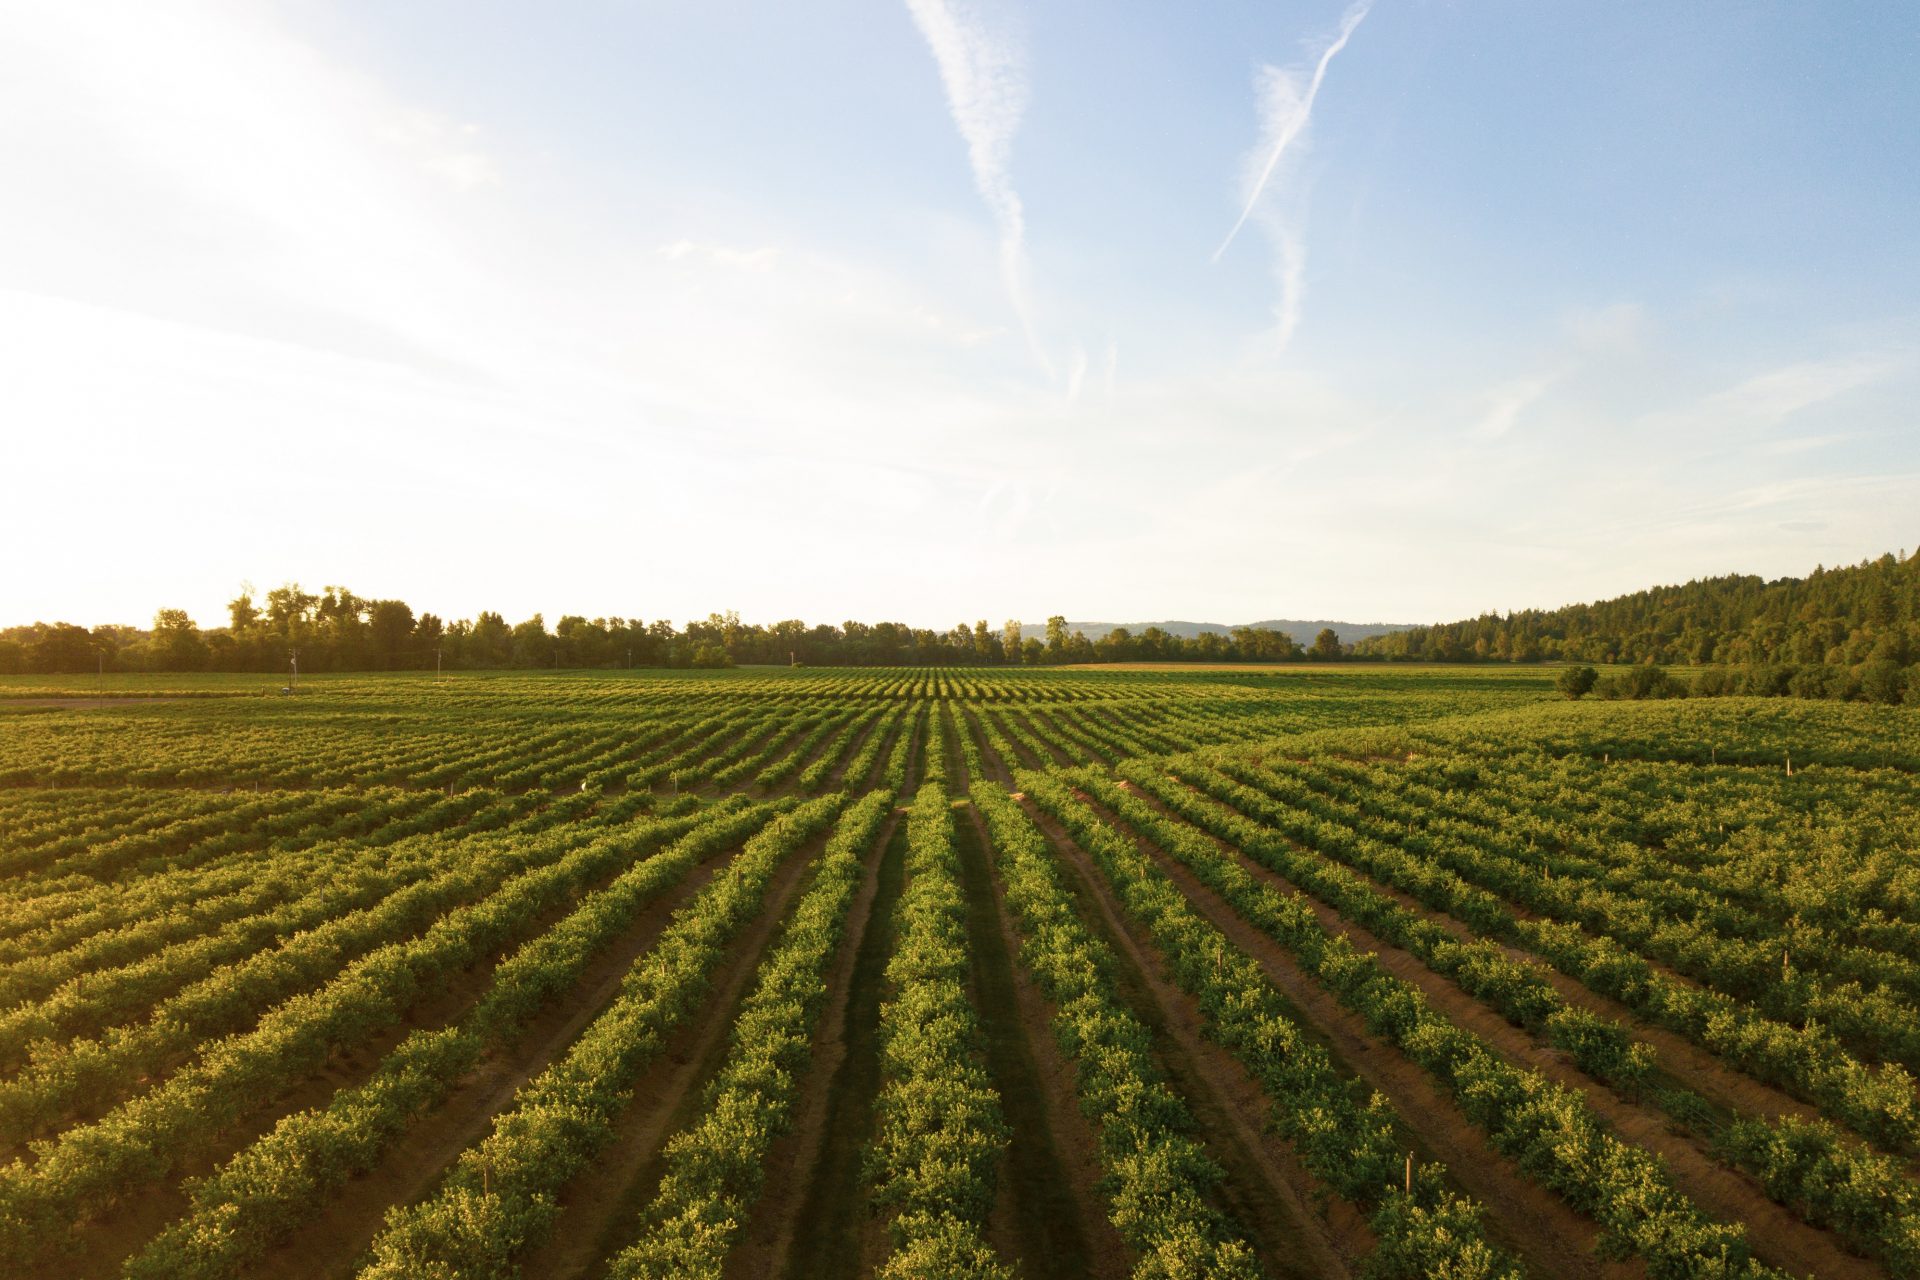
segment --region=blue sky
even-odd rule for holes
[[[1315,4],[320,4],[282,4],[8,3],[0,34],[0,234],[0,409],[14,481],[0,519],[0,595],[6,619],[138,620],[177,604],[211,625],[238,583],[341,583],[450,615],[579,611],[681,619],[731,607],[756,620],[897,617],[929,626],[982,617],[1429,619],[1590,598],[1727,570],[1783,575],[1914,545],[1920,464],[1920,18],[1905,4]]]

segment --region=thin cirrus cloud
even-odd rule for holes
[[[1238,217],[1210,259],[1217,265],[1248,221],[1258,215],[1273,243],[1279,296],[1276,307],[1275,349],[1284,352],[1298,328],[1304,294],[1304,239],[1301,227],[1303,208],[1281,210],[1269,194],[1277,175],[1284,178],[1283,162],[1298,155],[1305,144],[1312,111],[1333,60],[1344,48],[1371,9],[1371,0],[1361,0],[1346,10],[1334,39],[1321,51],[1309,78],[1294,69],[1263,65],[1256,78],[1256,100],[1261,123],[1261,142],[1248,153],[1243,169],[1243,203]]]
[[[1515,381],[1499,387],[1486,396],[1484,411],[1468,431],[1469,438],[1483,442],[1495,441],[1507,435],[1525,412],[1537,403],[1550,390],[1561,375],[1555,372]]]
[[[1003,282],[1033,358],[1051,380],[1054,368],[1039,340],[1029,285],[1023,205],[1010,175],[1012,146],[1029,98],[1024,44],[1008,22],[997,20],[972,5],[944,0],[907,0],[908,9],[934,56],[954,123],[966,147],[975,185],[997,225]]]

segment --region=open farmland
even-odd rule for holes
[[[1763,699],[1568,704],[1540,668],[1294,668],[1278,671],[890,670],[341,677],[309,681],[287,698],[254,676],[13,677],[0,687],[0,1268],[35,1276],[1582,1276],[1920,1276],[1920,849],[1920,712],[1905,707]]]

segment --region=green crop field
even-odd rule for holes
[[[1292,668],[471,673],[311,677],[289,696],[268,676],[0,677],[0,1271],[34,1277],[950,1276],[1920,1276],[1920,783],[1920,709],[1868,703],[1745,698],[1569,703],[1546,668]]]

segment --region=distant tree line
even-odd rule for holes
[[[994,629],[984,620],[942,631],[889,622],[809,625],[796,619],[761,625],[743,623],[735,612],[717,613],[679,628],[664,620],[566,615],[550,627],[540,613],[513,625],[493,611],[450,623],[398,600],[362,598],[344,587],[330,586],[317,595],[290,584],[266,592],[262,601],[247,587],[228,605],[228,626],[203,629],[182,609],[161,609],[150,628],[39,623],[0,630],[0,674],[124,671],[289,672],[295,660],[302,672],[640,667],[717,668],[746,664],[833,666],[904,665],[1039,665],[1111,661],[1284,661],[1342,656],[1341,644],[1329,628],[1306,650],[1283,632],[1255,628],[1184,638],[1151,626],[1134,636],[1122,627],[1093,642],[1059,616],[1048,619],[1045,637],[1024,638],[1018,619]]]
[[[1355,657],[1442,662],[1563,660],[1581,663],[1856,667],[1875,660],[1905,666],[1920,660],[1920,554],[1902,557],[1890,554],[1851,567],[1816,570],[1809,578],[1767,581],[1751,576],[1716,577],[1553,610],[1528,610],[1400,631],[1357,641]]]
[[[1798,698],[1835,701],[1860,701],[1920,707],[1920,663],[1905,666],[1888,659],[1872,659],[1857,665],[1823,664],[1786,664],[1708,665],[1680,675],[1653,664],[1636,665],[1602,677],[1590,666],[1567,667],[1560,674],[1555,685],[1564,696],[1575,700],[1589,693],[1603,699],[1632,700],[1733,696]]]

